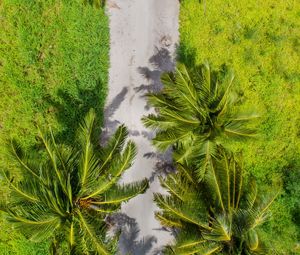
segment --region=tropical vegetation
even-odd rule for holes
[[[25,151],[13,140],[11,144],[11,153],[18,164],[22,173],[22,179],[18,181],[8,173],[3,173],[12,190],[8,204],[3,205],[3,209],[8,215],[8,220],[16,226],[22,233],[33,241],[42,241],[52,238],[51,254],[63,254],[62,248],[65,241],[68,245],[69,254],[116,254],[116,243],[107,239],[107,228],[105,220],[106,215],[120,209],[121,203],[125,202],[148,189],[148,180],[139,182],[121,185],[117,183],[121,176],[131,165],[136,152],[136,148],[133,142],[129,141],[125,147],[126,138],[129,131],[121,125],[105,147],[100,147],[94,133],[95,112],[91,110],[81,125],[72,147],[57,143],[51,131],[49,137],[40,131],[39,136],[42,148],[38,151]]]
[[[299,68],[300,62],[299,31],[300,21],[299,17],[300,1],[268,0],[258,2],[254,0],[238,0],[228,1],[216,0],[206,1],[190,0],[185,0],[181,2],[180,19],[180,38],[179,59],[187,65],[192,66],[208,61],[213,64],[213,68],[226,64],[234,70],[236,75],[236,88],[242,91],[241,97],[242,103],[241,110],[253,107],[260,116],[257,127],[258,137],[243,143],[233,143],[227,139],[226,146],[234,151],[243,151],[245,173],[254,175],[259,186],[270,186],[273,180],[281,180],[283,184],[283,192],[276,200],[270,209],[273,215],[272,220],[261,226],[264,231],[260,238],[269,240],[278,254],[299,254],[300,250],[299,246],[300,234],[299,208],[300,138],[299,134],[300,98],[300,75]]]
[[[230,255],[249,254],[266,254],[269,244],[264,244],[259,237],[259,226],[266,222],[269,218],[269,208],[277,196],[280,190],[267,194],[258,188],[254,179],[245,177],[243,170],[241,159],[231,153],[223,151],[221,159],[214,164],[213,171],[207,172],[203,182],[199,183],[193,177],[194,171],[190,170],[182,171],[161,180],[162,186],[168,191],[169,195],[155,194],[155,200],[161,211],[157,212],[156,216],[161,222],[164,227],[177,229],[175,243],[166,248],[166,254],[174,254],[178,255],[183,254],[226,254]]]
[[[36,148],[36,123],[40,126],[50,125],[56,138],[68,144],[72,144],[79,123],[91,107],[95,109],[97,116],[96,129],[100,130],[102,119],[104,101],[106,97],[109,60],[109,41],[108,18],[102,9],[97,9],[89,5],[84,5],[82,0],[75,1],[55,0],[26,1],[22,0],[2,0],[0,4],[0,87],[0,169],[7,169],[14,175],[19,175],[18,167],[7,156],[7,147],[5,141],[8,137],[16,137],[24,149],[29,150]],[[9,255],[37,255],[48,254],[48,243],[34,243],[27,240],[5,220],[0,213],[0,254]],[[0,178],[1,200],[6,200],[9,196],[9,189],[4,179]]]
[[[143,123],[157,133],[152,142],[161,151],[171,150],[177,171],[159,179],[168,194],[154,194],[155,201],[160,209],[156,213],[156,217],[168,231],[173,232],[176,240],[165,247],[164,254],[204,254],[233,255],[262,254],[295,255],[300,253],[300,85],[300,29],[300,2],[293,0],[267,0],[259,2],[255,0],[180,0],[180,44],[178,48],[178,63],[174,72],[162,74],[161,80],[164,86],[162,90],[148,95],[149,104],[155,107],[156,112],[143,118]],[[128,131],[122,124],[104,147],[99,145],[104,104],[107,88],[109,39],[108,20],[104,8],[106,0],[41,0],[37,1],[3,0],[0,4],[0,137],[1,200],[0,207],[0,254],[7,255],[86,254],[116,254],[118,237],[109,235],[110,225],[107,216],[119,210],[122,203],[146,191],[148,180],[124,185],[119,183],[122,173],[131,166],[136,150],[134,143],[127,140]],[[49,130],[41,128],[36,136],[36,127],[50,126]]]
[[[259,116],[249,110],[239,111],[237,106],[241,103],[241,97],[234,89],[234,73],[224,66],[219,72],[211,70],[209,63],[205,64],[188,68],[183,64],[178,64],[174,73],[166,73],[162,75],[161,79],[164,86],[160,92],[148,94],[148,99],[150,104],[158,109],[158,114],[151,114],[143,119],[145,126],[156,130],[157,132],[153,142],[159,149],[164,151],[172,145],[174,152],[174,157],[177,162],[196,166],[195,170],[198,174],[198,179],[202,179],[206,171],[212,167],[213,160],[217,158],[217,151],[226,146],[226,140],[231,139],[236,140],[255,136],[255,130],[248,125]]]

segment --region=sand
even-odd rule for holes
[[[144,95],[150,91],[155,91],[161,89],[159,78],[162,71],[172,71],[176,47],[178,43],[178,22],[179,4],[178,0],[108,0],[107,9],[110,20],[110,36],[111,40],[110,53],[109,89],[105,113],[105,125],[102,135],[102,143],[106,140],[108,136],[114,132],[119,124],[124,122],[130,131],[130,138],[137,144],[138,152],[135,163],[131,169],[127,171],[122,179],[124,183],[140,180],[144,178],[150,178],[150,188],[146,193],[139,196],[122,206],[122,215],[123,222],[127,223],[127,228],[123,227],[124,233],[121,239],[120,249],[123,254],[127,252],[140,255],[147,254],[160,254],[157,249],[172,240],[171,234],[163,229],[153,216],[157,208],[153,201],[153,192],[163,192],[158,181],[158,176],[173,171],[169,152],[163,155],[156,153],[155,149],[151,144],[152,133],[141,124],[141,117],[155,111],[148,106]]]

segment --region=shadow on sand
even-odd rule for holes
[[[157,239],[153,236],[147,236],[139,240],[139,233],[140,231],[137,223],[135,219],[130,217],[123,213],[118,213],[111,216],[109,216],[107,220],[114,226],[114,232],[121,232],[119,239],[119,255],[140,255],[147,254],[152,250],[153,244],[157,242]],[[158,255],[160,251],[156,251],[152,254]]]
[[[123,213],[118,213],[108,217],[107,220],[114,227],[114,231],[120,232],[119,247],[119,254],[124,255],[146,255],[144,254],[158,255],[162,254],[162,249],[158,248],[153,251],[153,246],[156,244],[157,240],[155,236],[147,236],[139,239],[140,230],[136,219],[130,217]],[[156,53],[149,59],[150,67],[139,67],[138,71],[147,81],[147,85],[143,84],[134,88],[135,92],[146,100],[145,95],[151,92],[157,92],[161,90],[163,86],[161,82],[160,77],[163,72],[171,72],[175,68],[173,59],[168,49],[164,48],[158,49],[157,47]],[[118,126],[120,122],[114,118],[114,114],[126,97],[128,93],[128,88],[124,86],[107,107],[104,111],[104,126],[101,138],[101,143],[105,143]],[[172,161],[172,151],[170,148],[165,154],[150,151],[142,156],[146,158],[156,158],[156,163],[149,181],[152,182],[159,176],[164,176],[175,171]],[[154,132],[146,129],[140,132],[133,130],[129,130],[130,136],[142,136],[150,141],[154,136]],[[159,231],[169,231],[163,227],[155,230]],[[149,110],[149,106],[146,106],[145,111]]]
[[[161,90],[163,86],[161,82],[160,77],[163,72],[170,72],[175,69],[174,68],[174,62],[172,57],[168,49],[166,48],[159,48],[161,49],[156,48],[156,54],[153,55],[149,60],[150,65],[154,68],[152,70],[148,67],[139,67],[138,70],[141,75],[148,81],[150,81],[150,85],[145,85],[143,84],[137,87],[135,87],[135,91],[138,92],[144,92],[148,93],[153,92],[157,92]]]

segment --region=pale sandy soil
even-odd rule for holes
[[[124,221],[136,223],[140,231],[137,240],[133,241],[135,234],[130,232],[130,226],[126,230],[127,236],[122,236],[123,243],[120,248],[123,253],[130,252],[134,255],[153,254],[159,254],[156,249],[172,240],[171,234],[163,230],[154,217],[154,211],[158,209],[153,202],[153,192],[160,192],[161,188],[159,185],[157,175],[172,171],[169,155],[158,155],[152,146],[150,140],[153,134],[144,128],[140,120],[142,116],[154,111],[148,107],[143,95],[149,91],[162,88],[159,79],[161,71],[171,70],[173,66],[173,61],[175,49],[178,42],[178,19],[179,5],[178,0],[109,0],[107,9],[110,17],[110,34],[111,38],[109,82],[109,90],[105,114],[105,126],[102,138],[104,142],[120,123],[124,123],[130,130],[130,138],[134,140],[138,147],[138,153],[134,165],[125,175],[122,181],[127,182],[140,180],[146,177],[150,179],[151,185],[148,191],[123,205],[122,210],[127,216],[122,215]],[[144,238],[144,243],[137,241]]]

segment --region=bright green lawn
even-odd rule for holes
[[[207,59],[216,67],[225,63],[235,70],[237,81],[237,89],[244,89],[244,106],[252,105],[261,115],[259,130],[259,138],[253,141],[234,145],[234,149],[243,149],[246,168],[249,172],[256,176],[261,183],[271,183],[271,180],[280,179],[284,182],[285,192],[277,201],[272,208],[273,214],[273,222],[269,223],[265,228],[274,247],[280,254],[300,254],[300,234],[300,75],[300,2],[295,0],[267,0],[263,1],[253,0],[183,0],[180,18],[181,46],[180,51],[182,59],[189,63],[195,58],[196,63],[201,63]]]
[[[103,11],[92,7],[83,5],[81,0],[1,0],[0,5],[0,133],[0,168],[15,171],[5,154],[6,150],[5,143],[6,138],[13,136],[18,138],[24,146],[29,147],[35,145],[36,123],[43,127],[47,123],[51,124],[57,136],[67,142],[71,142],[80,119],[90,107],[94,107],[101,119],[103,106],[106,94],[106,87],[108,76],[108,57],[109,43],[108,20]],[[21,238],[18,233],[0,219],[0,254],[32,255],[37,254],[47,254],[46,245],[34,245]],[[6,185],[2,184],[0,192],[7,191]]]

